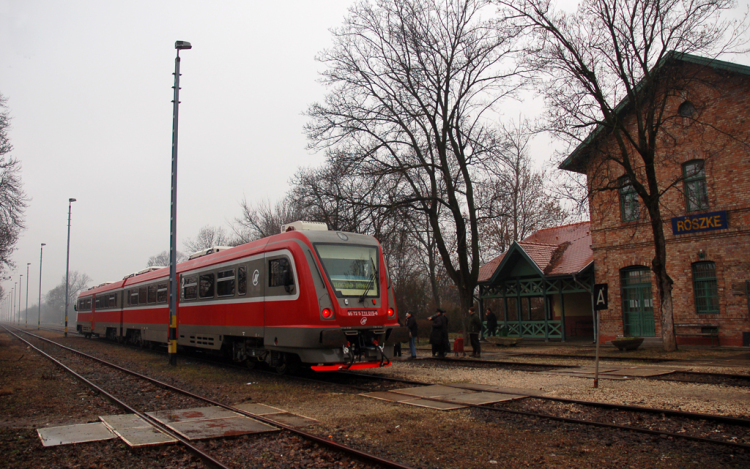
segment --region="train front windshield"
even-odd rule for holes
[[[328,244],[315,244],[316,250],[325,270],[327,276],[338,297],[379,297],[379,272],[378,251],[377,247]]]

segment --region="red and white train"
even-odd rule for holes
[[[263,361],[281,371],[303,364],[317,371],[370,368],[390,365],[394,344],[408,339],[408,331],[398,324],[394,297],[380,245],[372,236],[328,230],[324,224],[297,222],[285,226],[285,232],[233,248],[215,248],[178,264],[177,347],[221,351],[237,362],[246,362],[249,367]],[[123,280],[94,287],[80,294],[77,303],[77,329],[79,333],[145,345],[167,344],[169,315],[168,293],[169,268],[159,268],[127,276]]]

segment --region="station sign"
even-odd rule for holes
[[[594,310],[598,311],[608,309],[608,286],[607,282],[602,284],[594,284]]]
[[[724,229],[728,229],[728,220],[726,211],[715,212],[691,215],[671,218],[673,234],[677,235],[700,232]]]

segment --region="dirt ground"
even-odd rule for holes
[[[658,467],[673,468],[750,467],[750,454],[718,446],[523,417],[474,409],[442,412],[367,399],[329,385],[307,383],[273,375],[209,365],[181,358],[177,367],[168,367],[166,355],[74,337],[62,338],[60,333],[46,334],[71,346],[105,355],[107,359],[179,386],[183,386],[228,404],[250,401],[279,407],[319,420],[308,431],[409,466],[422,468],[571,467]],[[201,463],[178,446],[165,446],[133,451],[118,440],[48,448],[41,446],[36,428],[97,421],[99,416],[123,411],[3,331],[0,341],[0,468],[91,468],[202,467]],[[322,458],[311,448],[309,456],[287,462],[295,447],[290,443],[252,434],[231,440],[229,444],[246,446],[248,452],[266,454],[265,458],[225,461],[235,467],[346,467],[343,462]],[[219,447],[220,443],[203,442],[206,448]],[[407,365],[395,362],[393,368]]]

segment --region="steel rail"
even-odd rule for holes
[[[543,418],[577,424],[583,424],[637,432],[655,435],[664,435],[672,437],[707,443],[712,443],[749,450],[750,444],[737,443],[701,437],[697,437],[663,431],[584,420],[523,411],[519,411],[491,406],[466,403],[459,403],[465,406],[499,412],[503,412],[532,417]],[[705,420],[746,427],[750,427],[750,419],[745,419],[709,414],[694,413],[637,406],[621,405],[535,395],[530,395],[529,398],[597,407],[634,412],[661,414],[698,420]],[[435,383],[421,383],[409,380],[401,380],[397,378],[389,378],[389,380],[397,382],[401,381],[407,384],[433,385]],[[423,399],[452,404],[458,404],[454,401],[446,400],[437,398],[421,398]],[[381,376],[365,375],[360,373],[348,372],[349,375],[381,379]],[[458,386],[447,384],[442,385],[459,389],[471,389],[470,386]],[[500,394],[508,394],[477,387],[475,390]]]
[[[148,415],[139,411],[81,375],[55,358],[40,349],[4,326],[3,326],[6,331],[74,376],[98,392],[103,394],[112,401],[128,411],[137,415],[153,426],[176,439],[205,463],[211,467],[222,469],[230,469],[230,468],[193,445],[181,436]],[[28,334],[34,336],[33,334]]]
[[[452,358],[448,359],[439,359],[429,357],[421,360],[429,361],[433,361],[445,364],[456,363],[471,365],[482,367],[490,367],[495,366],[500,369],[505,365],[521,367],[524,366],[542,368],[576,368],[578,365],[565,365],[516,362],[475,359]],[[750,375],[723,373],[714,373],[676,370],[660,376],[640,376],[639,379],[680,382],[702,384],[711,384],[696,380],[665,379],[663,376],[668,376],[674,374],[683,374],[699,376],[706,376],[711,378],[724,379],[731,379],[750,382]],[[750,385],[732,385],[739,387],[749,387]],[[609,358],[605,358],[602,360],[609,360]],[[542,372],[546,370],[538,370]]]
[[[411,467],[358,450],[326,438],[321,437],[290,426],[213,400],[190,392],[128,369],[58,343],[49,339],[25,331],[21,331],[26,334],[59,347],[66,350],[80,355],[120,371],[148,381],[162,387],[208,403],[246,416],[283,429],[324,446],[355,456],[361,459],[387,468],[400,469],[411,469]]]

